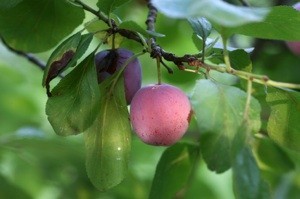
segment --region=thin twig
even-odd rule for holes
[[[282,87],[296,89],[300,89],[300,85],[281,82],[270,80],[267,76],[254,74],[232,69],[229,61],[227,55],[225,56],[225,60],[227,63],[227,68],[220,66],[208,65],[204,63],[200,60],[203,56],[202,54],[186,54],[182,56],[176,56],[175,54],[166,51],[156,43],[155,37],[152,37],[149,44],[151,45],[150,54],[152,58],[160,58],[162,64],[165,66],[167,65],[163,62],[163,59],[167,61],[173,62],[178,68],[184,70],[185,68],[184,64],[191,66],[196,66],[196,73],[199,68],[203,68],[208,71],[215,70],[220,72],[232,74],[241,78],[246,79],[252,78],[252,81],[258,83],[265,85],[278,87]],[[82,7],[86,11],[90,12],[96,16],[110,27],[107,31],[111,34],[115,34],[118,33],[123,36],[127,38],[140,43],[144,46],[144,43],[136,32],[130,30],[122,29],[118,28],[114,20],[109,18],[105,14],[100,11],[95,10],[79,0],[73,0],[73,2]],[[151,0],[147,0],[147,5],[149,10],[146,22],[147,30],[155,32],[155,26],[157,14],[157,9],[152,5]],[[26,58],[31,62],[39,67],[44,70],[46,66],[43,62],[38,59],[31,54],[18,50],[12,48],[1,38],[2,42],[8,49],[17,54]],[[247,0],[241,0],[241,3],[247,7]],[[225,49],[226,52],[226,46]]]
[[[86,4],[79,0],[74,0],[74,3],[77,3],[79,5],[85,10],[93,14],[98,17],[98,18],[104,22],[108,25],[112,24],[116,24],[115,23],[112,19],[113,22],[112,23],[110,22],[109,21],[108,17],[106,16],[101,12],[99,12],[90,7]]]
[[[253,82],[268,86],[278,87],[279,88],[300,89],[300,84],[297,84],[282,82],[275,81],[270,79],[268,76],[264,75],[259,75],[243,71],[233,69],[233,67],[229,72],[226,67],[217,65],[205,64],[207,63],[204,64],[199,61],[198,62],[199,66],[198,67],[204,68],[207,70],[211,70],[218,71],[218,72],[231,74],[241,78],[247,80],[250,78]],[[185,69],[185,71],[190,72],[197,72],[197,70],[189,70]],[[196,66],[197,62],[196,61],[194,66]]]
[[[15,49],[8,45],[8,44],[4,39],[4,38],[0,36],[2,42],[5,47],[9,50],[15,53],[16,54],[21,56],[25,58],[32,63],[40,68],[40,69],[45,70],[46,66],[46,64],[42,61],[37,58],[33,55],[29,53],[26,53],[20,50]]]

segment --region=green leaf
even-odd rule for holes
[[[120,78],[116,83],[116,76],[120,73],[116,73],[115,75],[100,84],[101,99],[99,103],[101,104],[100,111],[92,126],[84,132],[86,149],[87,153],[86,166],[88,176],[95,187],[102,191],[104,191],[117,185],[123,180],[127,172],[129,154],[131,146],[131,129],[127,107],[124,92],[124,79]]]
[[[259,22],[251,23],[227,30],[229,32],[232,34],[241,34],[258,38],[269,39],[287,40],[291,41],[296,40],[300,41],[300,12],[291,7],[285,6],[276,6],[278,7],[273,7],[271,11],[267,16],[265,20]]]
[[[81,34],[78,32],[67,39],[60,44],[53,52],[48,60],[44,73],[43,80],[43,86],[48,85],[52,79],[53,79],[59,75],[66,67],[74,56],[76,50],[81,38]]]
[[[299,92],[296,92],[291,90],[287,90],[272,88],[268,88],[268,93],[266,99],[267,102],[271,108],[271,111],[267,127],[268,133],[271,139],[281,146],[300,152],[300,132],[299,134],[300,126],[300,96]]]
[[[0,5],[0,10],[3,9],[7,9],[11,8],[15,6],[24,0],[1,0]]]
[[[231,167],[231,150],[234,137],[243,120],[243,116],[247,94],[243,91],[235,87],[224,85],[208,80],[198,80],[191,97],[191,103],[197,119],[198,128],[201,133],[201,151],[204,159],[207,163],[209,169],[220,173],[225,171]],[[254,98],[252,98],[249,113],[249,120],[254,133],[260,129],[261,120],[260,122],[260,103]]]
[[[11,47],[27,52],[40,52],[45,51],[57,45],[60,41],[74,30],[77,26],[81,24],[84,18],[84,11],[81,9],[61,0],[46,0],[42,1],[38,0],[24,0],[15,6],[1,11],[0,14],[0,34]]]
[[[142,35],[147,36],[149,35],[147,31],[138,24],[136,22],[132,21],[123,21],[119,26],[120,29],[124,29],[133,31],[141,33]]]
[[[260,172],[251,150],[249,146],[245,146],[240,150],[232,164],[233,178],[233,186],[236,199],[270,199],[270,192],[267,183],[263,180]]]
[[[212,26],[208,20],[207,22],[207,19],[203,17],[198,17],[200,18],[188,18],[188,20],[194,31],[194,33],[195,33],[200,36],[203,39],[204,43],[210,34],[212,29]]]
[[[0,182],[1,190],[0,194],[1,198],[16,198],[31,199],[32,197],[31,195],[21,188],[16,185],[17,184],[9,182],[12,181],[7,179],[4,176],[0,175]]]
[[[76,49],[76,51],[74,55],[68,64],[66,68],[73,67],[77,64],[77,62],[84,54],[87,50],[93,38],[93,34],[92,33],[89,33],[82,35],[79,43]]]
[[[254,49],[250,48],[244,49],[239,49],[231,47],[228,48],[229,54],[231,65],[234,69],[249,72],[253,71],[252,70],[252,63],[249,52],[250,52]],[[223,46],[218,44],[219,43],[213,43],[215,44],[205,46],[207,50],[206,52],[207,58],[210,62],[220,65],[218,64],[223,64],[225,63],[223,53]]]
[[[252,127],[249,120],[243,120],[242,124],[238,129],[233,140],[232,155],[232,161],[233,183],[233,187],[236,199],[270,199],[270,191],[268,186],[263,179],[258,166],[252,152],[251,148],[252,138],[253,136]]]
[[[274,193],[274,199],[298,199],[300,194],[300,184],[299,186],[300,172],[298,171],[296,172],[291,172],[283,176],[278,184]]]
[[[207,38],[206,42],[205,51],[205,56],[210,55],[212,53],[218,53],[220,54],[221,52],[223,56],[223,51],[219,49],[217,44],[219,39],[218,37],[214,39]],[[230,47],[228,50],[230,51]]]
[[[232,27],[241,25],[252,22],[263,21],[265,17],[268,13],[269,9],[265,8],[252,8],[235,6],[225,2],[221,0],[213,0],[215,1],[207,0],[188,0],[184,1],[180,0],[153,0],[154,5],[159,11],[168,16],[174,18],[179,18],[202,17],[206,17],[210,21],[225,27]]]
[[[178,192],[184,188],[190,176],[198,155],[198,146],[190,144],[184,143],[178,143],[166,149],[162,155],[158,164],[156,170],[150,193],[149,199],[170,199],[175,197]]]
[[[203,49],[203,43],[204,43],[202,38],[198,35],[194,33],[193,32],[192,39],[194,44],[196,48],[200,51],[204,50]]]
[[[104,22],[98,19],[94,19],[84,24],[86,29],[87,29],[87,31],[94,34],[94,36],[101,40],[102,40],[106,37],[107,33],[104,31],[102,31],[108,29],[108,25]]]
[[[252,70],[252,63],[250,57],[250,56],[245,50],[239,49],[237,50],[236,50],[229,52],[229,54],[231,65],[234,69],[240,70],[248,72],[251,72]]]
[[[164,37],[165,35],[151,31],[148,31],[141,27],[140,25],[133,21],[126,21],[122,22],[119,26],[120,29],[122,29],[134,31],[139,33],[147,37],[149,37],[149,35],[156,37]]]
[[[52,93],[52,97],[49,98],[46,105],[46,114],[48,115],[48,119],[52,126],[56,134],[63,136],[74,135],[78,134],[90,127],[98,114],[100,97],[97,80],[96,69],[94,62],[94,54],[91,54],[84,60],[72,71],[58,83],[58,85],[53,89]]]
[[[131,1],[132,0],[98,0],[97,6],[99,7],[100,11],[101,11],[108,15],[113,12],[119,7]]]
[[[267,137],[260,136],[256,136],[254,142],[254,151],[258,160],[258,163],[261,169],[269,171],[276,175],[280,175],[288,172],[294,169],[295,167],[294,163],[292,161],[286,152],[285,152],[277,145],[272,140]]]
[[[146,30],[148,34],[154,37],[165,37],[165,35],[161,33],[156,32],[148,30]]]
[[[56,77],[65,70],[70,67],[71,67],[75,66],[78,60],[86,51],[93,37],[93,34],[89,33],[81,36],[82,35],[78,32],[70,37],[57,47],[53,53],[51,55],[47,63],[43,78],[43,86],[46,86],[48,96],[51,96],[50,89],[50,84],[49,86],[50,81]]]

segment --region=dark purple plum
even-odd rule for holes
[[[133,53],[126,49],[120,48],[118,49],[101,51],[95,55],[95,62],[97,70],[98,82],[100,83],[112,75],[121,68],[128,59],[133,56]],[[127,104],[130,104],[132,99],[135,94],[141,87],[141,80],[142,76],[140,63],[139,63],[138,59],[135,59],[129,63],[124,70],[124,77],[125,95]]]

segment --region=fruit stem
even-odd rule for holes
[[[152,49],[150,48],[149,47],[149,46],[147,42],[143,36],[139,33],[137,31],[137,34],[141,41],[145,50],[148,52],[151,52],[150,50]]]
[[[112,50],[115,50],[115,34],[113,34],[112,37]]]
[[[244,113],[243,117],[245,121],[248,121],[249,117],[249,113],[251,101],[252,87],[252,83],[253,83],[251,79],[252,78],[248,78],[247,87],[247,97],[245,107]]]
[[[226,68],[227,72],[231,71],[232,68],[230,62],[229,53],[227,49],[227,39],[228,41],[227,37],[223,36],[222,35],[223,49],[223,53],[224,59],[226,66]]]
[[[158,80],[158,84],[159,86],[162,82],[161,66],[160,64],[161,64],[160,58],[158,55],[156,58],[157,66],[157,70]]]

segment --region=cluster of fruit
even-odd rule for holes
[[[166,84],[155,84],[146,86],[141,89],[141,82],[142,76],[140,64],[137,57],[125,66],[123,65],[129,58],[133,56],[132,52],[128,50],[120,48],[121,49],[108,50],[102,51],[96,54],[95,61],[99,83],[110,76],[123,67],[127,67],[123,70],[125,97],[128,105],[130,105],[130,117],[133,130],[141,140],[148,144],[166,146],[171,145],[178,141],[188,129],[191,112],[191,106],[188,98],[183,91],[176,87]]]

